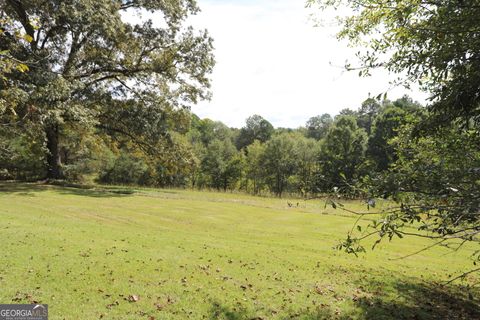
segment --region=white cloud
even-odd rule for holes
[[[346,72],[341,68],[345,61],[354,58],[354,51],[343,42],[339,42],[335,37],[335,27],[314,27],[312,21],[308,18],[311,11],[305,9],[303,0],[287,0],[229,1],[199,0],[202,12],[188,21],[198,28],[207,28],[214,39],[217,64],[212,75],[213,99],[193,107],[193,112],[200,116],[222,121],[230,126],[241,127],[247,117],[253,114],[260,114],[271,122],[274,126],[297,127],[304,124],[309,117],[323,113],[337,114],[344,107],[357,108],[369,93],[376,94],[383,92],[389,88],[389,82],[393,77],[379,71],[369,78],[359,78],[356,73]],[[388,92],[390,97],[395,98],[407,93],[422,101],[424,96],[418,93],[407,92],[401,87]]]

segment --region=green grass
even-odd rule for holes
[[[285,199],[257,198],[239,194],[169,190],[137,189],[133,194],[124,188],[108,188],[84,189],[32,184],[7,184],[0,185],[0,303],[30,303],[34,301],[49,304],[50,319],[339,319],[480,319],[479,304],[476,296],[470,298],[463,284],[444,286],[450,275],[456,275],[473,267],[469,258],[473,248],[467,246],[462,251],[453,252],[445,248],[436,248],[405,259],[394,260],[432,243],[427,240],[415,238],[399,240],[380,245],[375,250],[357,258],[331,249],[343,238],[354,222],[354,218],[330,208],[325,209],[322,201],[299,202],[299,207],[290,208]],[[362,209],[361,204],[352,202],[349,208]],[[469,284],[478,280],[473,276],[469,276]]]

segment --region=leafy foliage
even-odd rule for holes
[[[307,132],[307,137],[319,140],[325,137],[330,127],[333,123],[333,120],[330,114],[323,114],[319,116],[312,117],[308,120],[306,124]]]
[[[431,110],[436,114],[435,121],[443,123],[459,118],[466,123],[470,120],[478,123],[480,112],[480,99],[477,93],[480,85],[480,63],[478,57],[480,50],[480,31],[478,19],[480,8],[476,0],[459,1],[455,0],[438,1],[420,0],[392,1],[374,0],[308,0],[309,4],[318,3],[322,6],[345,6],[353,9],[348,17],[339,17],[343,27],[338,38],[346,39],[355,45],[366,47],[357,54],[361,63],[359,67],[361,75],[369,75],[372,68],[383,67],[392,72],[404,75],[399,82],[408,87],[412,83],[418,83],[431,94]],[[355,69],[358,67],[347,64],[347,69]]]
[[[355,118],[350,116],[338,116],[326,136],[321,147],[320,160],[320,164],[322,168],[317,184],[320,189],[328,192],[332,191],[334,187],[341,188],[346,192],[355,184],[355,180],[359,178],[362,164],[364,160],[367,142],[367,136],[364,130],[358,127]]]
[[[221,141],[216,139],[209,144],[201,164],[202,170],[205,174],[207,179],[207,185],[219,190],[222,189],[226,191],[230,186],[234,186],[237,181],[242,175],[243,165],[241,154],[237,152],[233,143],[229,140],[225,140]]]
[[[371,135],[368,142],[367,156],[371,158],[376,165],[376,171],[382,171],[387,169],[396,161],[397,157],[395,148],[390,144],[390,140],[394,138],[398,135],[398,131],[406,124],[413,121],[415,115],[407,113],[404,109],[392,106],[384,109],[376,118],[373,124],[372,134]]]
[[[378,212],[364,213],[359,216],[379,215],[365,230],[359,229],[360,235],[354,237],[351,233],[346,241],[340,246],[349,252],[360,252],[365,249],[358,241],[374,235],[379,235],[376,245],[384,238],[392,239],[396,237],[401,238],[405,235],[436,239],[435,245],[445,245],[457,250],[467,242],[479,242],[480,225],[478,217],[478,210],[480,203],[479,185],[480,181],[480,154],[478,132],[471,130],[463,130],[453,125],[448,128],[443,128],[433,136],[417,138],[412,138],[411,131],[413,124],[404,128],[399,136],[391,142],[397,151],[398,159],[388,172],[380,175],[372,180],[375,189],[370,189],[372,196],[383,197],[391,197],[397,201],[398,206]],[[480,260],[480,250],[473,253],[475,264]],[[404,228],[411,225],[416,231]]]
[[[266,120],[262,117],[258,115],[254,115],[246,119],[246,125],[241,129],[237,138],[236,145],[238,149],[242,149],[247,146],[251,144],[256,140],[261,142],[265,142],[270,139],[274,130],[273,126]]]
[[[287,187],[288,179],[294,174],[296,160],[295,147],[295,141],[293,137],[287,133],[283,133],[275,136],[266,143],[263,155],[262,164],[265,169],[265,180],[270,187],[270,188],[276,195],[281,196]]]
[[[11,58],[25,63],[29,68],[29,72],[13,71],[4,75],[6,79],[0,89],[13,88],[19,91],[22,100],[8,98],[8,103],[16,102],[25,111],[16,115],[21,119],[29,113],[35,113],[43,127],[46,139],[48,171],[49,178],[58,178],[63,176],[61,145],[63,127],[75,123],[97,129],[116,138],[120,135],[139,143],[140,149],[167,159],[173,152],[168,136],[170,132],[186,126],[188,117],[182,117],[183,110],[200,99],[208,98],[209,74],[213,65],[212,40],[205,31],[196,34],[192,28],[182,26],[185,18],[198,10],[193,0],[168,3],[161,1],[62,1],[32,1],[24,2],[9,0],[0,4],[3,19],[9,22],[2,27],[2,41]],[[164,27],[155,27],[151,20],[142,21],[136,24],[127,23],[121,15],[144,10],[161,13]],[[11,36],[19,28],[23,29],[26,41]]]

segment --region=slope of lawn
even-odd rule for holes
[[[414,238],[398,240],[380,245],[375,250],[357,258],[332,249],[352,226],[355,218],[323,206],[322,202],[290,200],[294,207],[289,207],[284,199],[260,198],[237,194],[170,190],[138,189],[133,192],[112,188],[79,189],[45,185],[0,183],[0,303],[45,303],[49,305],[50,319],[364,319],[480,319],[478,292],[467,290],[467,286],[479,280],[472,274],[466,281],[444,286],[449,278],[473,267],[469,257],[474,248],[467,246],[457,252],[438,247],[404,259],[397,259],[431,244],[430,240]],[[350,208],[361,209],[361,203],[349,203]]]

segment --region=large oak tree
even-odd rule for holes
[[[160,153],[165,152],[170,130],[181,125],[187,117],[182,111],[193,103],[208,96],[209,81],[208,76],[213,66],[212,41],[206,31],[197,32],[184,26],[186,17],[197,12],[198,8],[194,0],[74,0],[70,1],[50,0],[5,0],[0,2],[0,21],[11,21],[3,24],[0,36],[0,51],[7,52],[14,61],[20,61],[28,66],[28,72],[13,71],[5,73],[5,80],[0,85],[2,99],[13,107],[20,120],[27,115],[42,126],[47,148],[48,178],[62,178],[62,157],[59,149],[62,127],[70,123],[95,128],[97,133],[106,133],[115,138],[126,137],[140,146],[144,151]],[[139,23],[130,23],[138,14],[152,13],[156,20],[137,19]],[[20,28],[26,36],[20,38],[15,36]]]

